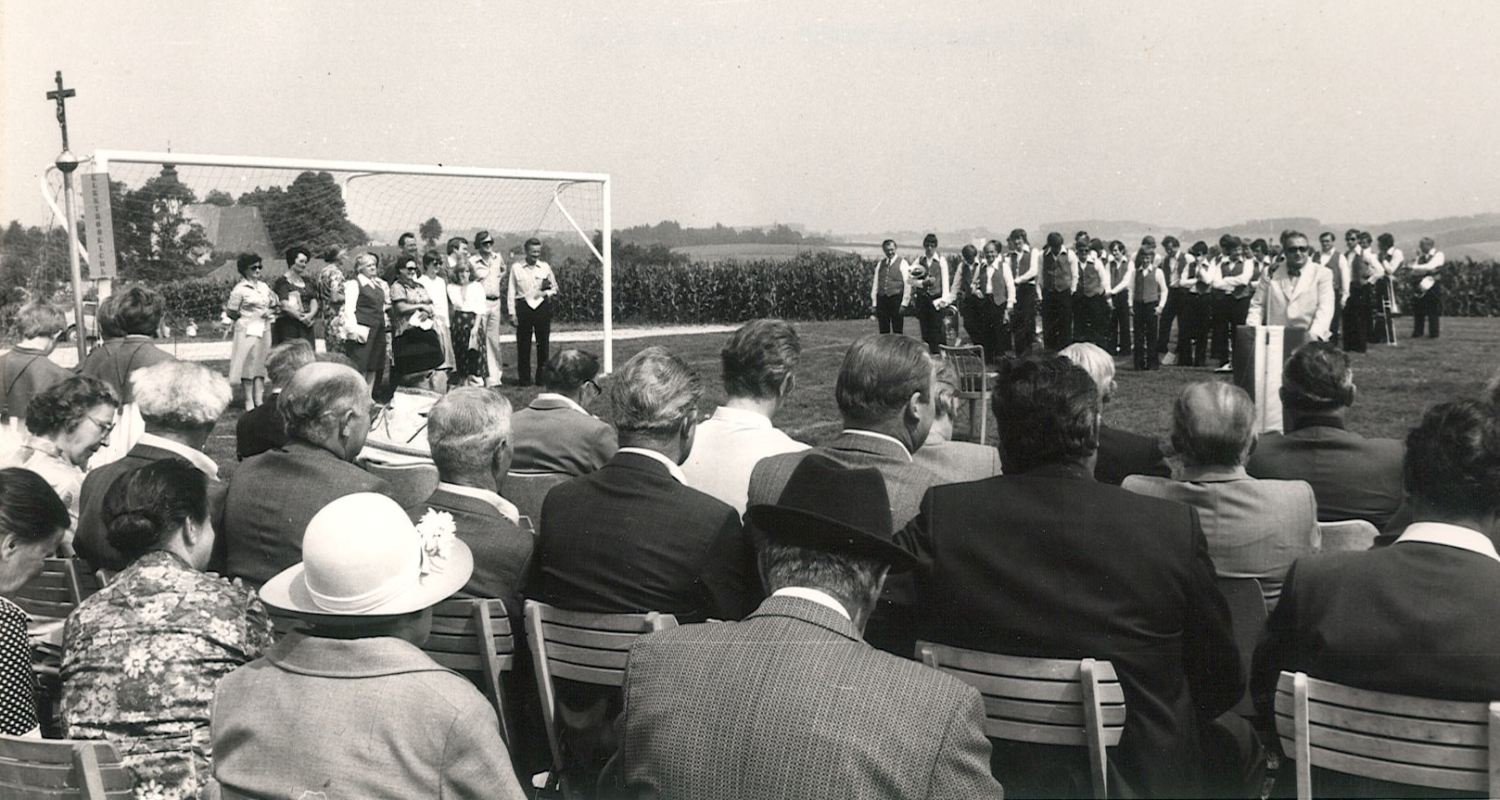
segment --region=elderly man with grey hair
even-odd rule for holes
[[[289,437],[286,446],[246,459],[228,482],[222,522],[217,528],[226,548],[226,573],[256,586],[301,560],[302,535],[312,517],[328,503],[346,495],[367,491],[391,495],[389,484],[352,463],[363,446],[369,430],[372,401],[369,386],[356,370],[334,363],[312,363],[298,370],[277,402]]]
[[[285,427],[277,405],[279,396],[298,369],[316,360],[314,350],[305,339],[295,338],[277,345],[268,352],[266,367],[270,384],[268,395],[262,404],[242,415],[236,424],[236,449],[238,458],[242,460],[284,445],[287,439]]]
[[[118,478],[158,460],[173,458],[184,460],[209,477],[209,498],[211,511],[217,512],[223,500],[223,485],[218,480],[218,466],[203,450],[214,427],[230,401],[231,390],[227,379],[199,363],[172,360],[135,370],[130,378],[134,399],[144,423],[144,433],[124,457],[89,472],[81,486],[79,527],[74,542],[75,551],[95,569],[120,570],[129,562],[107,542],[102,514],[103,497]],[[210,568],[222,566],[223,551],[217,544]]]
[[[762,599],[752,548],[741,530],[740,515],[729,505],[687,485],[680,466],[692,450],[702,391],[699,379],[683,360],[663,347],[649,347],[632,357],[610,380],[610,395],[621,448],[601,469],[556,486],[546,496],[533,568],[526,585],[526,597],[568,610],[614,613],[655,611],[675,615],[680,622],[743,618]],[[559,693],[560,719],[578,723],[560,731],[577,773],[563,776],[570,786],[592,786],[615,746],[608,722],[619,712],[619,691],[595,692],[580,686],[578,692]]]
[[[1258,578],[1268,610],[1275,607],[1286,573],[1296,559],[1318,549],[1317,506],[1311,485],[1299,480],[1267,480],[1251,478],[1243,467],[1255,442],[1253,401],[1243,389],[1225,382],[1201,382],[1187,386],[1174,404],[1171,443],[1184,462],[1180,480],[1138,475],[1127,477],[1122,487],[1136,493],[1184,503],[1197,509],[1211,557],[1220,576]]]
[[[1098,445],[1094,476],[1098,482],[1119,485],[1128,475],[1141,474],[1166,478],[1171,474],[1161,446],[1156,438],[1118,429],[1105,424],[1101,419],[1098,429]],[[1059,354],[1085,370],[1093,380],[1100,394],[1101,404],[1106,405],[1110,402],[1117,387],[1114,358],[1099,347],[1091,343],[1074,343],[1062,349]]]

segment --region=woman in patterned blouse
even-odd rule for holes
[[[26,612],[4,597],[30,581],[41,572],[46,557],[53,554],[70,523],[66,507],[46,481],[27,469],[9,468],[0,470],[0,734],[41,737],[35,700],[37,683],[31,664]]]
[[[167,458],[118,477],[104,498],[104,515],[109,543],[133,562],[108,585],[79,605],[65,623],[61,714],[68,738],[107,738],[113,742],[134,778],[137,798],[194,798],[204,788],[211,770],[210,710],[218,679],[257,657],[272,641],[272,627],[264,607],[248,590],[202,571],[212,553],[214,532],[208,518],[207,477],[185,461]]]

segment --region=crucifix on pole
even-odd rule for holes
[[[65,88],[60,69],[55,75],[56,89],[46,93],[47,99],[56,101],[57,119],[61,129],[63,148],[55,163],[64,178],[65,208],[67,217],[65,224],[68,234],[71,277],[74,293],[74,333],[77,344],[79,363],[83,362],[86,355],[86,333],[83,310],[83,294],[78,237],[74,207],[73,173],[81,162],[70,153],[66,115],[65,100],[76,95],[76,90]]]

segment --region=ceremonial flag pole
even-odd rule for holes
[[[65,209],[66,216],[65,225],[68,235],[71,276],[74,299],[74,328],[80,365],[87,355],[83,307],[83,294],[78,235],[76,227],[73,174],[81,162],[70,153],[65,108],[65,99],[76,95],[75,90],[65,88],[61,72],[57,70],[55,79],[57,88],[47,93],[46,98],[56,102],[58,120],[61,130],[63,149],[55,162],[64,179]]]

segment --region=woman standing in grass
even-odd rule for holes
[[[266,376],[265,362],[270,340],[269,330],[271,321],[276,317],[278,305],[276,296],[260,277],[263,265],[261,257],[253,253],[242,253],[237,260],[237,267],[242,279],[231,291],[225,307],[226,314],[234,322],[230,370],[230,382],[238,380],[242,386],[244,410],[248,411],[262,403]]]

